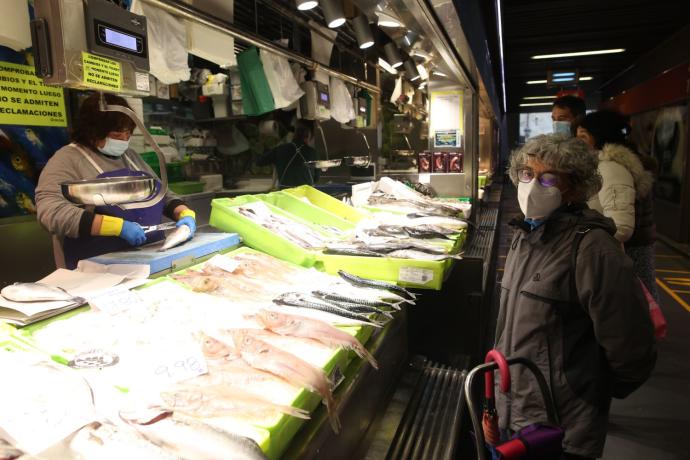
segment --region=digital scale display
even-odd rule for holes
[[[95,24],[96,40],[99,45],[129,55],[145,57],[147,55],[145,43],[145,38],[133,31],[125,30],[119,27],[115,27],[100,20],[96,19]]]
[[[114,46],[120,47],[134,52],[138,51],[137,45],[137,41],[136,37],[123,33],[113,29],[101,26],[104,31],[105,43]]]
[[[322,93],[321,91],[320,96],[320,100],[323,102],[328,102],[329,100],[329,95],[326,93]]]

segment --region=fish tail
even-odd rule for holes
[[[358,343],[351,348],[360,358],[367,360],[374,369],[378,370],[379,366],[377,361],[373,355],[363,346]]]
[[[280,406],[282,412],[288,415],[301,419],[308,420],[311,418],[309,412],[303,409],[297,408],[290,406]]]

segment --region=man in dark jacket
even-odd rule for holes
[[[625,397],[641,385],[651,374],[656,357],[653,329],[644,295],[634,274],[632,264],[613,237],[616,230],[613,221],[588,208],[584,202],[602,186],[595,159],[581,140],[555,135],[535,137],[511,157],[509,172],[512,180],[518,187],[518,199],[526,220],[515,223],[517,228],[505,266],[496,336],[496,348],[508,357],[519,356],[532,360],[546,377],[565,433],[563,446],[568,459],[599,458],[603,452],[611,397]],[[498,394],[497,405],[502,428],[514,431],[531,424],[546,421],[546,413],[537,384],[529,373],[520,368],[514,368],[510,394]]]
[[[265,152],[256,159],[257,166],[275,165],[278,179],[278,184],[281,188],[305,185],[314,185],[318,179],[318,170],[306,163],[317,159],[317,154],[314,148],[310,145],[313,140],[313,122],[306,120],[298,120],[292,142],[285,143]]]

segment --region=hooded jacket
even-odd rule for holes
[[[605,216],[612,218],[616,226],[615,238],[622,242],[629,241],[636,229],[636,203],[646,199],[651,200],[651,193],[654,179],[651,173],[645,170],[640,160],[636,154],[621,144],[605,144],[599,154],[599,171],[603,180],[603,186],[599,193],[588,202],[589,207],[600,212]],[[645,221],[644,229],[649,229],[649,219],[653,227],[653,219],[650,206],[644,208],[647,215],[640,221]]]
[[[566,452],[587,457],[601,457],[605,440],[611,396],[624,397],[636,389],[649,377],[656,359],[655,343],[647,303],[633,270],[632,262],[620,249],[619,243],[612,236],[616,230],[612,220],[582,205],[562,206],[542,225],[532,231],[520,221],[507,258],[503,280],[496,334],[496,348],[508,357],[522,356],[531,360],[539,367],[549,384],[561,425],[565,430],[564,448]],[[525,368],[511,367],[512,385],[509,394],[497,393],[497,406],[501,427],[516,430],[547,419],[541,394],[536,381]],[[579,244],[573,278],[571,274],[573,241],[577,232],[589,229]]]

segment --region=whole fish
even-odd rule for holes
[[[257,321],[266,328],[278,334],[299,337],[309,338],[320,342],[330,347],[340,347],[353,351],[361,358],[365,359],[376,369],[378,369],[378,364],[376,360],[360,342],[353,336],[322,321],[295,315],[286,314],[269,310],[261,310],[256,316]]]
[[[406,289],[391,283],[387,283],[387,282],[362,278],[339,269],[338,273],[341,278],[350,283],[356,286],[371,287],[389,290],[404,296],[409,299],[415,299],[417,296]]]
[[[314,299],[310,299],[299,293],[290,292],[282,294],[272,301],[276,304],[316,310],[325,312],[362,323],[376,327],[383,326],[379,322],[372,320],[366,315],[350,311],[344,308],[339,307],[333,304],[319,302]]]
[[[409,240],[399,240],[396,242],[389,243],[371,244],[367,245],[367,248],[373,251],[379,252],[387,254],[394,251],[410,249],[437,255],[446,254],[446,249],[442,247],[415,241],[407,239]]]
[[[187,241],[191,234],[191,230],[189,226],[185,225],[181,225],[166,237],[162,247],[157,251],[162,252],[179,245]]]
[[[369,305],[365,305],[347,301],[347,298],[343,296],[334,295],[319,291],[313,291],[312,295],[322,300],[349,311],[357,313],[382,315],[389,319],[393,319],[392,315],[388,312],[383,310],[379,307]]]
[[[238,460],[266,460],[266,456],[256,442],[246,437],[225,431],[193,419],[169,417],[149,425],[133,425],[139,432],[149,440],[185,460],[215,460],[219,459]]]
[[[252,335],[251,330],[236,329],[230,331],[235,345],[245,361],[254,367],[274,374],[290,382],[303,387],[310,391],[317,393],[323,398],[329,415],[329,419],[334,432],[338,433],[341,427],[331,389],[331,384],[323,371],[293,355],[270,345]]]
[[[328,246],[323,252],[322,254],[333,255],[355,256],[360,257],[384,257],[380,253],[361,248],[351,247],[334,247]]]
[[[0,460],[12,460],[17,458],[25,454],[20,450],[14,447],[1,438],[0,441]]]
[[[446,254],[432,254],[412,249],[403,249],[399,250],[393,251],[387,254],[390,257],[415,260],[419,260],[440,261],[445,260],[449,258],[454,258],[454,256]]]
[[[229,416],[261,421],[274,417],[279,412],[303,419],[310,419],[308,412],[301,409],[288,406],[275,404],[257,395],[227,384],[198,386],[191,383],[178,385],[170,390],[161,392],[161,397],[168,408],[175,412],[199,418]]]
[[[400,310],[399,302],[392,302],[381,300],[372,300],[348,296],[336,293],[317,290],[311,293],[316,296],[330,301],[351,303],[376,308],[389,308],[397,310]]]
[[[239,355],[235,349],[226,343],[212,337],[202,332],[195,334],[195,338],[201,342],[202,353],[206,358],[218,360],[219,359],[223,359],[230,360],[239,357]]]
[[[75,458],[82,459],[116,460],[127,459],[176,460],[180,458],[141,437],[136,432],[128,431],[115,425],[95,422],[78,431],[69,443],[68,450]],[[56,457],[63,459],[69,454]],[[44,458],[51,458],[50,454]]]
[[[418,225],[432,225],[444,227],[451,229],[461,230],[466,228],[471,222],[461,218],[446,216],[441,216],[425,213],[412,213],[406,215],[410,219],[409,225],[417,226]]]
[[[0,291],[0,295],[8,300],[18,302],[58,301],[69,301],[77,303],[83,303],[86,301],[79,297],[75,297],[64,290],[60,288],[47,285],[40,283],[19,283],[19,282],[5,287]]]
[[[404,228],[406,232],[411,238],[424,239],[449,239],[447,235],[449,234],[448,231],[439,227],[442,231],[437,231],[436,229],[430,228],[432,226],[419,226],[415,227],[409,226]]]
[[[216,290],[220,287],[220,282],[216,277],[204,276],[196,272],[191,271],[185,274],[174,274],[170,276],[175,280],[179,281],[190,287],[193,291],[200,292],[212,292]]]

